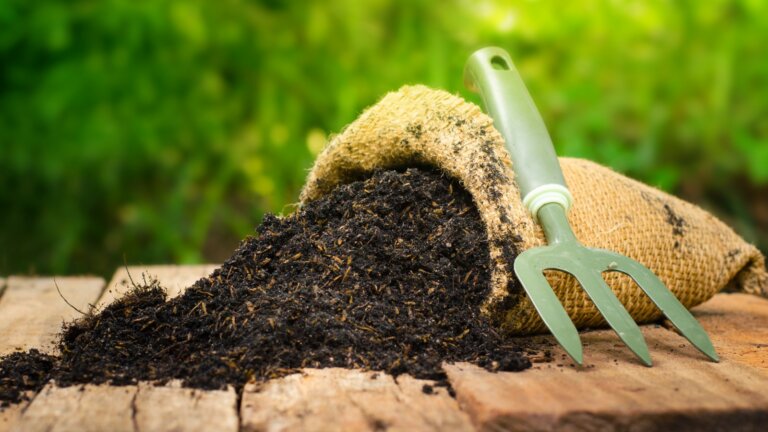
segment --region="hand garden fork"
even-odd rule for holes
[[[580,366],[583,362],[582,346],[577,330],[543,274],[543,270],[556,270],[568,273],[575,277],[607,322],[630,349],[648,366],[652,365],[650,354],[640,329],[602,277],[603,272],[617,271],[628,275],[661,310],[685,338],[712,360],[720,361],[707,334],[691,314],[651,271],[641,264],[627,257],[611,251],[586,247],[580,244],[571,229],[566,214],[574,199],[567,187],[552,143],[540,114],[506,51],[500,48],[488,47],[475,52],[469,59],[465,68],[465,83],[471,90],[479,92],[496,128],[502,134],[511,157],[523,203],[543,228],[548,245],[527,250],[518,256],[514,263],[514,271],[543,321],[563,348]]]

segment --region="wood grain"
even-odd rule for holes
[[[241,403],[241,425],[243,431],[317,431],[334,430],[357,431],[462,431],[473,430],[468,418],[460,409],[444,388],[435,388],[433,394],[425,394],[422,387],[433,383],[402,376],[396,381],[388,374],[334,368],[324,369],[305,369],[301,373],[270,381],[262,386],[251,384],[246,386]]]
[[[109,431],[118,432],[135,430],[132,405],[136,395],[136,389],[133,385],[125,387],[88,385],[84,386],[58,387],[49,383],[35,398],[19,420],[10,431],[51,432],[77,431],[86,432]]]
[[[237,414],[237,395],[233,388],[209,391],[181,388],[179,383],[173,383],[166,386],[156,386],[149,383],[140,383],[134,406],[134,417],[137,430],[142,431],[173,432],[171,431],[202,432],[213,430],[224,432],[237,432],[239,427],[239,420]]]
[[[19,403],[14,404],[4,408],[0,408],[0,432],[5,432],[10,430],[19,420],[24,410],[28,405],[29,401],[23,401]],[[34,397],[34,394],[29,394],[30,398]]]
[[[4,286],[0,300],[0,355],[6,355],[18,350],[37,348],[44,352],[55,352],[54,342],[63,322],[72,320],[81,315],[62,300],[57,291],[53,278],[12,277],[0,281],[0,285]],[[104,279],[93,277],[60,277],[55,279],[62,293],[71,304],[86,312],[90,304],[95,303],[104,286]],[[0,410],[0,432],[5,432],[15,425],[29,402],[23,401]],[[34,392],[28,392],[27,397],[31,398],[35,396]]]
[[[82,315],[65,302],[56,290],[57,283],[62,295],[75,307],[85,312],[98,298],[104,286],[103,279],[95,277],[66,277],[56,278],[56,284],[53,278],[35,277],[10,277],[7,281],[7,287],[0,300],[0,356],[19,350],[27,350],[31,348],[37,348],[45,352],[53,352],[52,343],[60,330],[63,322],[72,320]]]
[[[448,365],[446,369],[460,404],[470,415],[475,425],[481,430],[542,430],[565,429],[594,430],[702,430],[757,430],[768,422],[768,377],[763,370],[753,367],[755,360],[745,361],[744,347],[761,338],[768,326],[768,314],[763,315],[767,300],[749,297],[732,297],[723,293],[704,309],[708,318],[697,312],[710,333],[722,359],[721,363],[709,362],[678,334],[659,326],[644,326],[643,330],[654,360],[654,367],[648,368],[638,363],[610,329],[581,334],[585,349],[585,367],[577,368],[559,347],[553,347],[555,362],[537,364],[532,370],[521,373],[490,373],[469,364]],[[720,324],[726,315],[733,326]],[[721,330],[740,335],[720,334]]]
[[[733,293],[735,294],[720,294],[693,310],[694,314],[710,335],[720,355],[736,362],[751,366],[768,375],[768,300],[753,295]]]

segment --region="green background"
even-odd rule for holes
[[[0,12],[0,274],[37,273],[93,273],[107,275],[123,263],[186,263],[223,260],[258,223],[265,211],[289,213],[313,159],[328,138],[387,92],[409,83],[423,83],[478,100],[462,88],[462,65],[473,49],[500,44],[510,52],[536,100],[561,155],[587,157],[709,208],[764,250],[768,249],[768,1],[527,1],[523,2],[434,0],[321,1],[69,0],[2,0]]]

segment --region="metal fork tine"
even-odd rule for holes
[[[653,366],[648,347],[638,326],[630,315],[604,280],[599,272],[586,270],[572,273],[576,278],[608,323],[622,340],[638,357],[646,366]]]
[[[545,324],[558,342],[578,365],[583,365],[583,354],[581,341],[576,328],[546,279],[539,268],[526,261],[525,253],[518,256],[514,263],[515,272],[534,306]]]
[[[666,287],[656,275],[640,263],[623,256],[619,255],[620,259],[614,261],[619,265],[608,271],[617,271],[628,275],[649,297],[687,340],[691,342],[696,348],[715,362],[719,362],[719,358],[706,332],[692,315]]]

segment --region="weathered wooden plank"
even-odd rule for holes
[[[239,427],[237,412],[237,395],[234,389],[207,391],[181,388],[177,382],[166,386],[156,386],[150,383],[140,383],[138,393],[134,404],[136,428],[140,431],[167,431],[204,432],[212,430],[227,432],[236,432]]]
[[[167,291],[169,298],[177,296],[199,279],[207,276],[219,266],[210,263],[201,265],[189,265],[179,266],[171,265],[137,266],[124,267],[117,269],[107,288],[97,304],[97,310],[102,308],[123,295],[133,287],[133,283],[142,284],[154,278],[158,280]]]
[[[762,426],[768,419],[768,375],[765,371],[768,336],[768,302],[748,295],[721,295],[696,310],[696,315],[707,329],[724,361],[719,364],[710,363],[673,332],[656,326],[643,328],[656,364],[652,369],[639,365],[611,331],[584,333],[587,368],[576,370],[558,348],[553,349],[556,362],[536,365],[532,371],[514,374],[492,374],[466,364],[445,366],[458,397],[454,401],[439,387],[432,396],[421,391],[426,382],[402,376],[396,382],[389,375],[341,369],[309,370],[261,385],[247,385],[240,409],[243,430],[366,430],[386,428],[396,430],[471,430],[473,425],[486,430],[506,430],[567,428],[602,429],[674,429],[725,428],[733,430]],[[238,427],[237,398],[232,389],[210,392],[180,388],[176,383],[162,388],[143,383],[136,387],[93,386],[60,388],[50,385],[33,400],[14,430],[232,430]],[[216,266],[155,266],[128,269],[138,283],[143,272],[156,276],[173,297],[201,277],[207,276]],[[99,304],[107,303],[130,287],[126,269],[119,269]],[[4,296],[0,300],[0,330],[7,314],[3,313]],[[57,279],[64,295],[74,303],[62,279]],[[14,423],[3,423],[4,414],[0,414],[0,432]],[[48,336],[59,330],[60,318]]]
[[[19,420],[22,414],[24,409],[28,406],[29,402],[27,401],[23,401],[17,404],[14,404],[4,408],[0,408],[0,432],[9,431]],[[30,395],[31,397],[35,395]]]
[[[89,385],[83,386],[59,387],[49,384],[38,394],[23,414],[21,418],[10,430],[15,431],[39,431],[43,432],[72,431],[92,432],[103,431],[134,431],[135,427],[132,408],[136,394],[136,386],[117,387],[113,386],[99,386]]]
[[[750,334],[749,328],[764,330],[768,325],[767,315],[762,315],[764,304],[756,314],[742,305],[766,300],[745,297],[717,299],[706,309],[708,317],[699,314],[722,358],[721,364],[708,361],[676,333],[658,326],[645,326],[643,330],[654,360],[654,366],[650,368],[640,365],[612,331],[606,330],[583,333],[586,366],[582,368],[573,367],[570,360],[559,347],[553,348],[555,362],[536,364],[532,370],[521,373],[491,373],[467,364],[447,365],[446,370],[460,403],[470,415],[476,427],[485,430],[540,430],[565,429],[602,430],[650,429],[698,430],[703,429],[753,430],[764,426],[768,420],[768,376],[763,371],[744,364],[740,349],[754,341],[753,336],[744,336],[736,348],[727,348],[723,341],[739,333]],[[725,316],[728,325],[721,325]]]
[[[14,424],[20,416],[22,408],[21,404],[16,405],[4,408],[0,408],[0,432],[4,432],[8,430],[12,424]],[[4,293],[6,286],[5,282],[5,278],[0,277],[0,297]],[[26,407],[26,403],[22,405]]]
[[[19,420],[25,408],[29,405],[29,401],[21,401],[21,402],[7,406],[7,407],[0,408],[0,432],[5,432],[10,430]],[[34,393],[29,392],[28,397],[30,398],[34,397]]]
[[[53,342],[64,321],[72,320],[80,315],[62,300],[57,291],[53,278],[12,277],[1,281],[0,285],[5,284],[3,294],[0,300],[0,355],[6,355],[18,350],[37,348],[44,352],[54,352]],[[104,287],[104,279],[93,277],[63,277],[55,279],[62,293],[76,308],[84,311],[88,310],[90,304],[94,303]],[[6,431],[16,423],[29,402],[23,401],[0,410],[0,432]],[[34,394],[29,392],[28,397],[33,398]]]
[[[718,294],[712,299],[694,309],[694,314],[711,336],[720,355],[733,361],[757,368],[768,375],[768,299],[761,298],[753,295],[733,293],[735,294]]]
[[[26,350],[32,348],[37,348],[45,352],[50,352],[54,349],[51,344],[60,330],[63,322],[73,320],[81,315],[76,311],[63,300],[55,288],[57,283],[66,300],[81,311],[87,311],[99,296],[104,286],[103,279],[95,277],[66,277],[56,278],[56,284],[53,278],[37,277],[10,277],[7,281],[7,287],[0,301],[0,356],[19,350]]]
[[[177,382],[159,387],[146,382],[137,386],[112,387],[108,385],[60,388],[50,383],[31,403],[18,424],[19,430],[91,430],[201,431],[213,430],[234,431],[238,429],[237,396],[233,389],[210,392],[181,388]],[[143,273],[156,279],[169,290],[169,296],[176,296],[201,277],[207,276],[216,266],[206,265],[202,266],[153,266],[118,270],[99,301],[100,306],[106,304],[131,288],[128,271],[138,284]]]
[[[17,404],[14,404],[4,408],[0,408],[0,432],[5,432],[10,430],[13,426],[17,424],[25,408],[28,406],[29,402],[27,401],[23,401]],[[31,398],[35,395],[30,395]]]
[[[332,368],[328,369],[305,369],[301,373],[270,381],[262,385],[248,384],[244,391],[241,404],[241,427],[243,431],[314,431],[337,430],[363,431],[400,430],[406,431],[417,430],[461,431],[473,430],[467,416],[459,410],[457,405],[444,388],[434,388],[433,394],[426,394],[422,388],[432,382],[400,376],[396,382],[389,374]]]

